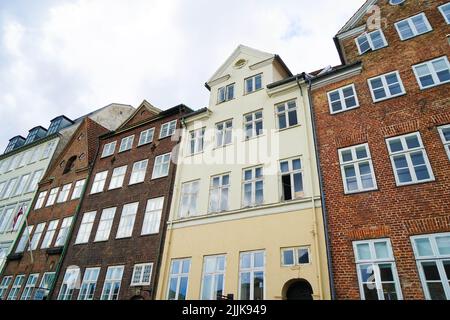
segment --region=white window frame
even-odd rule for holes
[[[160,131],[159,139],[161,139],[172,136],[175,132],[177,128],[177,120],[172,120],[172,121],[162,124]]]
[[[263,291],[263,295],[262,300],[266,299],[266,291],[267,287],[266,276],[266,272],[265,270],[267,262],[266,251],[264,250],[257,250],[259,251],[242,252],[240,253],[239,262],[239,285],[238,283],[239,300],[243,300],[241,291],[242,283],[242,273],[250,273],[250,295],[249,300],[254,300],[254,287],[255,273],[262,272],[263,274],[263,285],[264,283]],[[248,268],[242,268],[242,261],[244,256],[249,254],[251,255],[251,266]],[[263,267],[255,267],[255,254],[260,254],[261,252],[263,255]]]
[[[148,235],[157,234],[160,232],[160,228],[162,213],[164,206],[165,197],[160,197],[158,198],[149,199],[147,202],[141,233],[141,235]]]
[[[97,284],[98,279],[101,269],[100,267],[95,267],[93,268],[86,268],[84,272],[83,279],[81,283],[80,290],[79,288],[78,300],[90,301],[94,299],[95,292]]]
[[[328,103],[329,105],[330,114],[336,114],[348,111],[360,107],[359,101],[355,85],[352,82],[352,84],[327,92]],[[349,88],[352,88],[354,95],[350,97],[352,97],[355,99],[356,105],[351,107],[347,107],[347,103],[346,101],[349,97],[346,98],[344,95],[344,90]],[[339,95],[339,101],[341,104],[342,109],[334,112],[333,108],[332,103],[338,101],[332,101],[331,99],[331,95],[335,93],[337,92]]]
[[[375,279],[375,284],[378,296],[378,300],[385,300],[384,297],[379,267],[380,264],[390,264],[392,269],[393,278],[396,290],[398,300],[403,300],[402,290],[398,274],[394,255],[393,254],[391,241],[388,237],[383,239],[366,240],[358,241],[354,241],[353,246],[356,268],[360,293],[361,300],[365,300],[364,288],[363,287],[364,283],[362,281],[360,271],[360,267],[363,266],[371,265],[374,271]],[[382,258],[378,259],[376,256],[375,245],[377,243],[386,243],[389,257],[387,258]],[[359,244],[368,244],[370,252],[371,258],[369,259],[359,259],[358,254],[358,248],[357,250]]]
[[[446,141],[443,131],[448,129],[449,131],[450,129],[450,123],[449,125],[445,125],[438,128],[441,139],[447,154],[450,161],[450,140]]]
[[[68,200],[72,185],[72,183],[68,184],[67,184],[62,187],[57,199],[57,203],[63,203],[67,201]]]
[[[97,211],[91,211],[89,212],[85,212],[82,219],[81,223],[79,227],[77,236],[75,242],[76,245],[80,244],[84,244],[88,243],[90,238],[93,226],[95,221]]]
[[[73,221],[73,216],[69,217],[64,218],[61,224],[55,243],[54,247],[63,247],[68,239],[68,234]]]
[[[135,264],[133,268],[133,272],[132,274],[130,286],[132,287],[137,286],[148,286],[151,284],[153,269],[153,263],[144,263],[140,264]],[[150,271],[148,277],[148,281],[144,281],[145,269],[146,268],[150,268]],[[135,282],[135,278],[138,274],[137,274],[139,269],[139,281]]]
[[[125,166],[117,167],[113,169],[110,181],[108,188],[108,190],[113,190],[122,188],[127,172],[128,167],[126,164]]]
[[[224,147],[233,143],[233,120],[231,119],[216,124],[215,126],[216,134],[215,138],[216,140],[216,148],[219,148]],[[227,137],[229,137],[230,141],[228,143],[227,141]],[[217,128],[222,125],[222,129]]]
[[[45,272],[42,277],[39,285],[39,289],[44,290],[45,290],[45,297],[47,297],[49,293],[49,288],[51,287],[55,280],[55,277],[56,273],[54,272]],[[36,293],[35,295],[35,300],[36,298]]]
[[[0,284],[0,300],[4,300],[5,297],[9,287],[11,285],[13,278],[12,276],[4,276]]]
[[[36,227],[33,235],[30,242],[30,247],[33,251],[37,249],[40,241],[44,232],[46,226],[46,222],[42,222],[44,223],[39,223]]]
[[[132,170],[129,181],[129,185],[132,185],[141,183],[145,181],[148,165],[148,159],[144,159],[146,160],[139,161],[134,163],[132,169]]]
[[[166,177],[169,175],[171,158],[172,157],[171,153],[165,153],[167,154],[160,155],[156,157],[155,157],[153,170],[152,175],[152,180],[161,178]],[[162,168],[163,170],[165,165],[167,165],[167,170],[163,173]],[[166,162],[165,160],[168,156],[168,160]]]
[[[58,218],[57,220],[53,220],[49,222],[47,229],[45,233],[44,238],[41,244],[41,249],[45,249],[50,248],[57,230],[59,222]]]
[[[124,205],[122,209],[120,220],[116,235],[116,239],[130,238],[133,234],[136,217],[139,209],[139,202],[135,202],[133,203],[129,203]]]
[[[390,159],[397,186],[403,186],[421,183],[425,183],[430,181],[434,181],[435,179],[431,165],[429,161],[427,153],[421,138],[421,134],[418,132],[408,134],[394,137],[386,139],[387,146],[389,153]],[[423,156],[430,178],[426,180],[418,180],[414,168],[411,158],[411,154],[420,151],[422,152]],[[405,155],[408,167],[412,180],[408,182],[401,183],[397,173],[397,167],[396,169],[394,158],[400,155]],[[420,144],[418,148],[408,149],[405,139],[412,136],[416,136]],[[390,141],[400,139],[403,149],[402,151],[392,152],[390,145]]]
[[[406,93],[399,71],[393,71],[395,72],[391,72],[373,77],[367,80],[373,102],[379,102],[383,101],[404,95],[406,94]],[[397,74],[398,83],[401,89],[401,92],[397,94],[392,95],[389,89],[389,86],[385,78],[393,74]],[[386,95],[386,97],[378,99],[376,99],[374,92],[371,81],[380,78],[382,82],[382,88],[383,88]]]
[[[30,178],[30,173],[27,173],[29,174],[22,175],[18,181],[17,185],[13,194],[13,196],[17,196],[22,194],[25,190]]]
[[[124,266],[109,266],[107,270],[107,274],[106,274],[104,283],[101,296],[101,300],[118,300],[120,295],[120,291],[123,277],[124,270]],[[120,278],[108,278],[108,273],[110,269],[115,269],[121,272]],[[113,289],[115,284],[117,284],[118,282],[118,287],[117,296],[118,297],[114,298],[114,290],[111,290],[108,295],[106,292],[106,286],[107,284],[111,284],[111,289]]]
[[[362,144],[344,148],[338,150],[339,160],[343,185],[345,194],[351,194],[365,192],[373,191],[378,189],[376,178],[373,165],[372,158],[370,150],[368,143]],[[359,165],[362,163],[368,163],[371,171],[371,176],[374,186],[371,188],[363,188],[362,177]],[[348,189],[347,181],[347,177],[345,172],[345,168],[349,166],[353,166],[356,176],[355,176],[358,188],[358,189],[352,191]],[[356,149],[364,147],[367,153],[367,157],[361,159],[357,158],[357,154]],[[352,155],[352,161],[344,161],[343,156],[343,152],[350,151]]]
[[[49,193],[45,207],[49,207],[55,204],[57,197],[60,188],[58,187],[54,188],[52,188]]]
[[[236,94],[235,89],[235,83],[233,83],[228,85],[227,85],[218,89],[217,104],[219,104],[227,102],[232,100],[235,99]],[[233,88],[233,96],[231,97],[229,97],[230,93],[230,88]],[[223,100],[222,97],[222,93],[223,95]]]
[[[257,167],[252,167],[243,169],[242,176],[242,208],[249,208],[263,205],[265,200],[265,196],[264,191],[265,187],[264,176],[264,167],[262,166],[255,166]],[[258,181],[262,181],[263,189],[263,198],[261,203],[257,203],[256,200],[256,185]],[[245,185],[246,185],[251,183],[252,187],[252,191],[251,200],[250,204],[246,205],[245,200]],[[245,175],[246,171],[250,171],[251,170],[252,172],[252,179],[248,180],[246,180]],[[261,170],[261,177],[256,177],[256,172],[257,168]]]
[[[105,185],[108,175],[108,171],[103,171],[101,172],[97,172],[94,178],[90,193],[91,195],[94,194],[102,193],[104,191]]]
[[[108,241],[110,237],[111,231],[115,217],[115,216],[117,209],[116,207],[113,207],[109,208],[103,209],[97,229],[96,234],[94,240],[94,242],[99,242]]]
[[[15,277],[13,284],[11,288],[7,297],[7,300],[17,300],[18,297],[23,284],[25,279],[25,275],[24,274],[20,274]]]
[[[41,209],[44,205],[46,197],[47,197],[48,192],[47,190],[39,193],[38,199],[36,201],[34,209],[35,210]]]
[[[279,165],[279,175],[282,199],[282,201],[290,201],[304,198],[305,194],[305,180],[304,173],[303,160],[301,156],[292,158],[280,160]],[[288,175],[290,176],[291,194],[292,199],[285,199],[283,183],[282,177]],[[302,190],[298,192],[299,194],[297,197],[295,190],[295,175],[300,174],[302,187]],[[281,165],[287,162],[288,164],[288,172],[282,172]],[[297,160],[300,161],[300,169],[294,169],[293,162]]]
[[[167,300],[169,300],[170,294],[170,283],[172,279],[176,279],[177,281],[177,287],[175,293],[175,299],[173,300],[181,300],[179,299],[180,289],[181,279],[185,277],[186,279],[187,277],[186,294],[185,298],[186,300],[188,295],[189,289],[189,275],[192,265],[192,263],[191,258],[186,258],[182,259],[172,259],[170,267],[168,283],[167,290]],[[178,272],[173,272],[174,270],[173,271],[174,262],[179,262],[179,264],[180,268],[179,268]],[[187,273],[183,273],[183,266],[185,262],[189,264],[188,269],[189,269]]]
[[[388,44],[386,38],[382,29],[377,29],[375,30],[370,32],[366,32],[360,35],[356,38],[355,39],[356,44],[358,49],[359,55],[362,55],[368,52],[373,51],[379,50],[388,46]],[[371,37],[372,33],[373,34],[377,32],[380,32],[381,37],[383,40],[384,45],[383,46],[378,48],[374,48],[373,41]],[[368,41],[370,48],[370,50],[367,50],[363,52],[362,53],[360,45],[358,41],[359,38],[363,37],[364,36],[365,36],[367,41]]]
[[[139,139],[138,146],[141,146],[152,143],[154,138],[154,136],[155,128],[151,128],[146,130],[145,130],[140,133],[140,137]]]
[[[82,195],[84,186],[85,186],[86,180],[87,179],[81,179],[83,180],[76,181],[73,192],[72,193],[71,200],[80,199]]]
[[[263,89],[264,88],[263,83],[263,73],[260,73],[253,76],[249,77],[244,80],[244,92],[246,95],[249,94],[256,92]],[[260,77],[258,78],[260,78],[261,87],[260,88],[256,88],[256,78]],[[252,82],[252,89],[250,90],[248,90],[247,82],[250,81]]]
[[[25,227],[21,236],[18,244],[16,248],[15,253],[23,253],[25,250],[28,244],[29,239],[31,239],[31,233],[33,232],[34,226],[35,225],[29,225],[26,229]]]
[[[180,195],[180,200],[178,216],[180,219],[192,217],[198,215],[198,198],[200,190],[200,180],[196,180],[183,183],[182,184]],[[187,212],[183,206],[183,198],[187,198]],[[196,204],[193,208],[193,201]],[[194,212],[191,212],[190,208],[192,208]]]
[[[31,300],[33,293],[33,289],[35,288],[39,278],[40,273],[34,273],[36,274],[31,274],[29,275],[24,287],[20,300]]]
[[[26,188],[26,193],[34,192],[37,189],[38,185],[43,173],[43,170],[38,170],[33,173],[33,174],[28,185],[27,190]]]
[[[113,142],[108,143],[104,145],[102,153],[101,158],[105,158],[111,156],[115,153],[116,145],[117,145],[117,141],[113,141]]]
[[[450,254],[440,254],[436,240],[436,238],[441,237],[449,237],[450,233],[439,233],[437,234],[431,234],[416,236],[411,237],[412,246],[416,261],[417,267],[419,271],[419,275],[424,292],[426,300],[431,300],[431,296],[428,287],[422,263],[435,263],[439,273],[440,278],[439,282],[442,284],[445,295],[447,300],[450,300],[450,278],[447,277],[446,272],[444,268],[443,261],[447,262],[450,261]],[[420,239],[426,239],[429,241],[433,254],[428,256],[420,256],[417,246],[415,241]],[[438,282],[438,280],[433,280],[433,282]]]
[[[188,155],[193,155],[198,154],[203,152],[205,143],[205,139],[204,139],[206,128],[202,128],[190,131],[189,134],[187,150],[188,150]]]
[[[80,269],[78,268],[67,268],[60,289],[57,300],[72,300],[73,295],[75,288],[76,283],[80,276]]]
[[[245,141],[262,136],[264,133],[264,114],[263,109],[248,113],[243,116],[243,125],[244,139]],[[262,128],[260,133],[259,134],[256,128],[256,127],[258,123],[262,123]],[[251,134],[247,136],[247,125],[251,125]],[[249,116],[253,117],[252,118],[249,122],[246,118]],[[261,117],[259,118],[255,117],[260,113]]]
[[[11,179],[10,179],[6,185],[6,186],[4,189],[3,196],[2,194],[2,199],[6,199],[11,197],[16,186],[18,181],[18,178],[16,177]]]
[[[227,262],[226,255],[214,255],[212,256],[205,256],[203,260],[203,264],[202,279],[200,295],[200,300],[216,300],[219,298],[216,296],[214,296],[214,292],[221,291],[223,296],[225,292],[225,279],[226,274]],[[212,278],[210,291],[205,298],[204,296],[205,284],[205,279],[208,275]],[[215,265],[215,269],[211,272],[207,272],[207,264],[209,259],[214,259]],[[222,288],[218,288],[218,277],[222,276]],[[223,270],[219,269],[219,259],[223,259]]]
[[[135,136],[133,135],[126,137],[121,140],[121,143],[119,149],[119,153],[121,153],[132,149],[134,141]]]
[[[450,15],[448,16],[446,16],[444,12],[444,8],[447,8],[448,7],[449,12],[450,10],[450,2],[447,3],[442,5],[438,7],[439,9],[439,10],[443,16],[447,24],[450,24]]]
[[[300,247],[296,247],[282,248],[281,251],[281,266],[284,267],[289,267],[300,266],[311,265],[311,250],[309,246],[302,246]],[[307,250],[308,254],[308,263],[300,263],[299,260],[299,250]],[[293,255],[293,264],[285,264],[284,259],[284,253],[290,251],[291,251]]]
[[[442,56],[437,58],[417,64],[412,66],[415,76],[421,90],[423,90],[431,88],[442,85],[448,83],[450,83],[450,79],[443,82],[441,82],[433,65],[433,63],[439,60],[443,60],[447,67],[447,69],[450,73],[450,63],[447,56]],[[427,66],[428,69],[430,73],[426,76],[431,76],[433,80],[434,84],[432,85],[427,86],[423,86],[420,80],[420,77],[416,69],[423,66]],[[443,71],[444,69],[443,70],[439,70],[439,71]]]
[[[229,210],[230,197],[231,179],[231,173],[226,173],[214,176],[210,178],[209,198],[208,207],[208,212],[209,214],[224,212]],[[227,198],[226,207],[222,208],[222,199],[224,190],[227,192]],[[212,205],[213,207],[213,193],[217,192],[217,202],[215,205],[218,210],[213,210]],[[214,187],[214,180],[219,178],[219,185]],[[224,177],[228,177],[228,184],[223,184]]]
[[[415,15],[407,18],[397,22],[394,24],[401,40],[403,41],[411,39],[418,36],[429,32],[433,30],[424,12]],[[420,16],[422,16],[423,19],[428,29],[427,31],[420,33],[418,31],[416,26],[412,20],[414,20],[412,19]],[[408,23],[409,27],[413,33],[413,35],[409,37],[404,38],[400,30],[399,25],[401,23],[406,23],[404,22]]]

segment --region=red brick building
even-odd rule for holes
[[[449,0],[433,1],[386,1],[367,1],[336,36],[335,40],[343,65],[323,70],[312,78],[311,89],[324,194],[325,198],[332,257],[333,281],[337,299],[450,299],[450,66],[449,62],[450,6]]]
[[[27,219],[27,223],[7,260],[3,273],[2,284],[2,298],[10,300],[27,300],[42,299],[47,297],[59,268],[60,259],[70,233],[70,229],[82,197],[89,170],[95,158],[99,136],[109,131],[90,118],[86,117],[82,121],[61,153],[52,163],[47,172],[39,184],[37,195],[33,202]]]
[[[155,291],[162,250],[167,218],[169,212],[176,167],[170,159],[178,142],[176,135],[176,129],[181,127],[181,117],[191,109],[181,105],[162,112],[144,101],[132,116],[117,130],[101,137],[99,153],[95,162],[91,178],[87,185],[86,196],[83,201],[65,257],[52,295],[53,299],[68,300],[77,299],[82,300],[151,299]]]

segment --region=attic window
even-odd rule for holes
[[[404,0],[391,0],[388,2],[392,5],[399,5],[404,3],[406,1]]]
[[[247,62],[245,59],[241,59],[237,61],[234,65],[235,68],[238,69],[239,69],[245,66]]]
[[[78,156],[72,156],[67,162],[67,163],[63,172],[63,174],[67,174],[68,173],[72,170],[74,166],[74,162],[76,161],[77,157]]]
[[[85,157],[85,153],[83,153],[79,156],[79,160],[83,160]]]

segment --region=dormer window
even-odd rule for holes
[[[50,135],[56,133],[61,123],[62,119],[58,119],[58,120],[53,121],[50,126],[48,130],[47,135]]]
[[[4,152],[5,154],[13,150],[15,146],[18,139],[19,138],[15,138],[11,140],[8,145]]]
[[[256,91],[261,89],[262,87],[262,74],[258,74],[258,75],[248,78],[245,81],[245,93],[248,94]]]
[[[231,84],[225,87],[222,87],[218,89],[218,103],[222,103],[234,99],[234,84]]]
[[[387,42],[383,33],[381,29],[379,29],[374,31],[360,35],[355,41],[356,41],[360,55],[370,51],[374,51],[382,48],[387,46]]]
[[[35,129],[31,131],[28,136],[25,142],[25,144],[28,144],[34,141],[38,132],[38,129]]]

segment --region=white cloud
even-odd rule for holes
[[[329,64],[340,63],[331,38],[361,4],[364,0],[349,0],[344,3],[331,0],[316,0],[313,4],[306,0],[285,0],[281,1],[259,0],[231,0],[224,2],[201,0],[192,1],[174,0],[66,0],[46,4],[33,19],[21,19],[20,15],[9,14],[7,7],[3,8],[4,14],[0,27],[2,31],[0,51],[0,146],[4,146],[9,138],[17,134],[25,135],[28,129],[38,124],[47,126],[50,119],[60,114],[75,117],[112,102],[118,102],[136,105],[145,99],[161,108],[167,108],[183,102],[194,108],[205,107],[209,96],[203,84],[228,56],[240,42],[261,50],[280,54],[293,72],[311,71]]]

